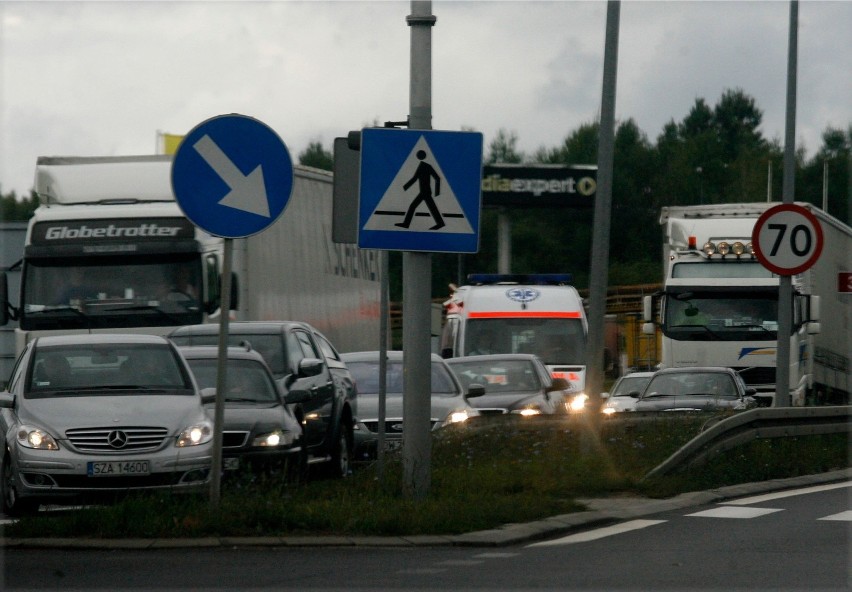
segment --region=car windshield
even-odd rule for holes
[[[246,341],[250,344],[252,349],[260,353],[276,378],[283,377],[288,371],[285,364],[284,344],[280,333],[258,334],[241,334],[237,332],[230,332],[228,336],[228,346],[242,346]],[[171,336],[172,341],[180,346],[218,346],[218,333],[212,332],[208,334],[178,335]]]
[[[42,397],[83,394],[87,396],[115,394],[115,391],[124,389],[185,390],[190,394],[194,392],[189,377],[168,345],[150,344],[128,345],[121,344],[77,345],[67,346],[37,347],[34,353],[29,385],[26,396]]]
[[[615,397],[622,396],[629,396],[630,393],[637,392],[641,393],[649,382],[651,377],[650,376],[642,377],[625,376],[619,381],[611,395]]]
[[[379,392],[379,361],[347,361],[346,363],[356,383],[359,394],[375,394]],[[431,363],[431,389],[432,395],[447,396],[454,396],[459,394],[447,367],[438,363]],[[387,365],[386,394],[402,395],[403,386],[403,367],[400,361],[389,361]]]
[[[450,366],[462,383],[465,388],[469,388],[471,384],[479,384],[484,385],[488,394],[527,392],[535,392],[541,389],[541,383],[531,362],[524,360],[501,360],[491,362],[473,361],[457,362],[453,361],[449,362]]]
[[[660,375],[653,377],[649,383],[642,398],[670,396],[700,396],[734,398],[738,395],[732,378],[728,375],[717,372],[686,372]]]
[[[226,378],[227,385],[225,401],[273,402],[278,400],[278,395],[270,375],[262,364],[255,360],[243,359],[228,359]],[[217,380],[217,359],[188,359],[191,370],[201,388],[216,388]]]

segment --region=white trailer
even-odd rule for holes
[[[661,367],[726,366],[737,370],[765,404],[772,404],[775,393],[778,329],[778,295],[779,277],[764,267],[753,254],[751,246],[752,230],[761,214],[777,203],[759,202],[662,208],[660,221],[665,233],[663,244],[664,288],[660,295],[645,298],[644,315],[646,333],[654,332],[654,321],[658,322],[662,332]],[[823,231],[824,247],[821,256],[810,269],[792,278],[794,297],[792,332],[790,336],[790,395],[793,406],[809,404],[848,404],[850,389],[850,311],[852,307],[852,293],[842,291],[839,280],[852,270],[852,229],[811,204],[799,203],[817,218]],[[655,318],[655,298],[660,318]]]
[[[219,291],[224,241],[197,228],[183,215],[171,191],[171,156],[129,156],[125,157],[41,157],[37,160],[35,186],[41,202],[28,225],[23,256],[22,277],[16,313],[19,322],[17,350],[36,334],[86,331],[168,333],[175,327],[212,321],[219,317]],[[315,169],[295,165],[293,187],[288,207],[276,222],[261,233],[234,241],[232,316],[235,320],[296,320],[308,322],[323,331],[341,351],[375,349],[379,343],[380,269],[376,252],[359,250],[355,245],[332,243],[332,174]],[[3,312],[9,298],[3,293]]]
[[[441,341],[441,354],[444,358],[491,353],[531,353],[539,355],[548,367],[553,376],[566,379],[570,385],[570,393],[581,393],[585,388],[588,323],[582,299],[572,284],[570,274],[472,274],[468,276],[469,285],[455,287],[449,299],[445,302],[446,318]]]

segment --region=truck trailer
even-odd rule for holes
[[[664,285],[661,293],[645,297],[643,311],[645,333],[653,333],[657,321],[662,333],[660,367],[725,366],[737,370],[764,406],[773,405],[776,388],[779,277],[761,264],[752,251],[752,234],[758,218],[776,202],[757,202],[670,207],[662,208]],[[824,235],[824,249],[812,268],[792,277],[793,295],[793,315],[790,339],[790,400],[794,406],[821,404],[849,404],[850,387],[850,317],[852,293],[842,290],[841,279],[852,270],[852,229],[811,204],[799,202],[818,219]]]
[[[167,334],[179,326],[216,321],[219,317],[221,275],[225,239],[205,233],[184,217],[171,189],[171,155],[105,157],[38,157],[34,186],[41,202],[28,224],[23,255],[21,284],[17,306],[13,306],[0,280],[3,319],[18,317],[17,350],[37,334],[87,332],[131,332]],[[233,274],[230,318],[237,320],[304,320],[322,331],[342,351],[377,348],[380,337],[380,269],[377,252],[332,242],[332,174],[316,169],[295,165],[291,197],[285,212],[263,232],[233,241]]]

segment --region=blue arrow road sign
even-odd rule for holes
[[[226,238],[240,238],[260,232],[276,221],[288,204],[293,184],[293,166],[287,147],[274,131],[264,124],[248,116],[233,114],[211,118],[194,127],[181,143],[174,157],[171,172],[172,191],[179,206],[190,221],[210,234]]]
[[[389,128],[367,128],[362,130],[359,202],[359,224],[358,245],[362,248],[409,251],[472,253],[478,251],[481,204],[482,134],[474,132],[455,132],[424,130],[404,130]]]

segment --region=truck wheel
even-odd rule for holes
[[[17,480],[18,478],[13,469],[10,457],[7,452],[3,460],[2,479],[0,482],[0,494],[2,494],[2,505],[3,513],[10,517],[15,517],[37,513],[40,504],[27,499],[22,499],[18,496],[17,489]]]

